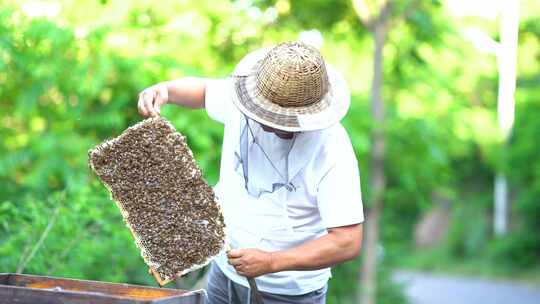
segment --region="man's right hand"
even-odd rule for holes
[[[167,103],[169,98],[168,93],[167,85],[164,83],[159,83],[155,85],[145,89],[139,93],[138,104],[138,110],[140,114],[144,117],[156,117],[160,115],[160,110],[161,106]]]

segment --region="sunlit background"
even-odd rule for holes
[[[300,39],[319,47],[325,59],[343,73],[352,91],[352,105],[344,121],[360,163],[367,232],[362,257],[334,268],[327,303],[503,303],[540,303],[540,2],[532,0],[395,0],[338,0],[216,1],[143,0],[0,1],[0,272],[15,272],[156,286],[107,191],[87,167],[87,151],[105,139],[113,137],[141,119],[136,111],[137,92],[157,82],[185,76],[226,77],[240,58],[249,51],[283,41]],[[162,112],[187,138],[210,184],[217,182],[223,127],[207,118],[205,112],[166,107]],[[193,289],[203,286],[204,272],[197,272],[177,282],[176,288]],[[377,140],[385,140],[381,150],[373,148]],[[373,184],[381,176],[383,185]],[[384,109],[373,115],[372,109]]]

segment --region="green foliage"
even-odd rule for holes
[[[377,284],[377,290],[376,295],[377,303],[382,304],[407,304],[408,302],[406,298],[403,293],[403,289],[404,287],[401,283],[397,283],[392,280],[392,272],[393,268],[383,263],[378,269]]]
[[[367,31],[360,23],[349,1],[149,1],[137,0],[126,2],[65,0],[55,17],[32,17],[18,1],[4,1],[0,8],[0,234],[0,272],[13,272],[19,269],[31,273],[108,281],[153,284],[117,209],[111,201],[107,192],[87,168],[87,151],[101,141],[117,135],[128,126],[140,120],[135,104],[138,92],[153,83],[186,75],[220,77],[228,75],[238,60],[249,50],[282,41],[296,39],[301,30],[318,28],[324,37],[323,56],[345,75],[352,92],[352,105],[344,122],[359,160],[364,203],[369,201],[369,132],[373,126],[368,103],[372,68],[372,41]],[[384,96],[387,120],[383,127],[387,140],[385,162],[387,185],[381,228],[384,257],[379,268],[379,303],[404,303],[400,288],[390,281],[391,269],[405,265],[405,256],[417,254],[412,248],[413,228],[419,217],[433,205],[433,193],[442,193],[452,201],[452,225],[442,245],[430,252],[423,252],[414,266],[435,269],[442,260],[462,262],[482,260],[489,267],[500,265],[515,271],[539,267],[540,245],[540,155],[537,142],[540,137],[540,89],[540,24],[538,16],[528,13],[521,23],[515,129],[508,143],[504,143],[498,131],[496,115],[497,71],[495,58],[475,51],[458,30],[459,25],[438,1],[422,1],[421,5],[390,31],[384,54]],[[223,127],[207,118],[204,111],[189,111],[168,106],[161,112],[184,133],[210,183],[217,182]],[[492,193],[493,176],[497,169],[507,173],[512,191],[511,233],[503,238],[494,238],[491,233]],[[335,267],[328,295],[329,303],[354,303],[359,273],[359,260]],[[397,13],[406,10],[408,0],[398,1]],[[532,2],[527,4],[528,12],[539,6]]]
[[[358,280],[358,270],[360,266],[360,259],[355,259],[357,260],[347,262],[337,266],[332,269],[332,277],[329,282],[327,301],[328,304],[337,303],[356,303],[355,298],[358,286],[355,282]]]

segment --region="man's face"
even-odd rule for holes
[[[270,132],[283,139],[292,139],[294,135],[292,132],[283,131],[261,124],[262,129],[266,132]]]

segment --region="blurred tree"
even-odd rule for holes
[[[516,85],[518,37],[519,21],[519,1],[511,1],[502,3],[500,7],[501,18],[500,23],[500,32],[501,40],[496,51],[499,74],[498,117],[499,127],[501,130],[504,143],[502,148],[505,149],[513,127],[515,118],[515,101],[514,97]],[[506,176],[499,168],[496,173],[495,180],[494,195],[495,199],[494,212],[494,232],[498,235],[503,235],[507,233],[508,203],[508,185]]]
[[[406,19],[413,10],[418,5],[418,1],[408,1],[402,11],[396,10],[396,2],[391,0],[375,1],[353,0],[354,7],[360,20],[372,34],[374,42],[373,65],[373,75],[370,98],[372,119],[375,123],[371,132],[370,183],[370,191],[371,191],[364,246],[364,253],[360,283],[360,302],[364,304],[375,304],[377,253],[377,246],[379,239],[379,221],[383,204],[383,196],[386,185],[386,179],[384,171],[385,139],[383,128],[385,122],[384,107],[382,92],[383,78],[383,49],[386,42],[387,34],[392,28],[395,22],[401,19]]]
[[[135,106],[137,91],[156,82],[186,75],[221,77],[228,75],[238,60],[249,50],[297,38],[299,32],[315,28],[325,39],[321,50],[326,60],[343,73],[353,93],[349,114],[343,120],[359,160],[366,211],[373,208],[372,170],[375,158],[369,158],[375,133],[384,136],[384,188],[378,226],[376,297],[378,303],[402,303],[401,287],[389,280],[393,267],[402,267],[409,256],[432,253],[416,252],[410,240],[415,222],[431,205],[432,193],[443,194],[452,204],[450,229],[444,243],[421,266],[435,270],[443,264],[482,260],[493,270],[507,269],[513,275],[540,268],[539,156],[538,149],[539,127],[540,7],[535,0],[522,0],[516,96],[516,125],[508,147],[502,154],[496,112],[497,82],[495,58],[478,53],[459,31],[464,20],[453,16],[437,1],[422,1],[409,13],[405,13],[413,1],[392,1],[380,64],[384,124],[376,123],[370,109],[370,92],[373,99],[374,31],[360,25],[352,1],[265,0],[245,1],[88,1],[71,0],[42,2],[7,0],[0,7],[0,214],[0,271],[13,272],[24,267],[24,272],[109,281],[154,284],[108,193],[87,168],[87,150],[108,137],[115,136],[139,119]],[[205,112],[165,107],[162,113],[186,136],[210,184],[217,180],[223,127],[206,118]],[[507,237],[492,238],[493,176],[497,169],[506,173],[514,203]],[[334,267],[327,303],[355,302],[360,259]],[[466,21],[479,25],[496,38],[498,30],[492,24],[470,17]],[[365,1],[377,19],[382,1]]]

